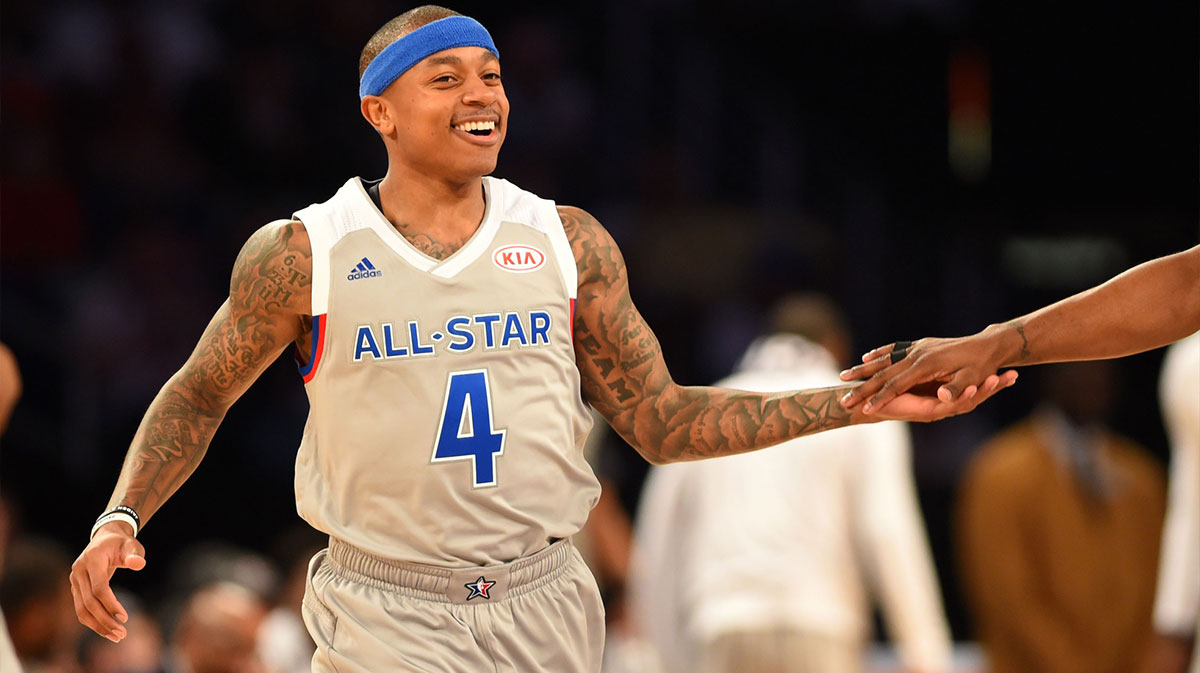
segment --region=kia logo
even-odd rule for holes
[[[495,265],[508,271],[523,273],[533,271],[542,267],[545,262],[545,256],[543,252],[531,246],[519,244],[514,244],[501,247],[495,250],[493,254],[493,261]]]

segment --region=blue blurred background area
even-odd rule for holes
[[[762,326],[765,308],[789,290],[823,291],[847,309],[858,351],[899,339],[966,334],[1091,286],[1134,264],[1198,242],[1198,6],[1187,2],[1059,3],[979,0],[623,1],[586,3],[460,3],[451,6],[488,25],[500,50],[512,118],[496,174],[546,198],[587,209],[608,227],[626,255],[634,300],[659,337],[676,380],[699,385],[725,376]],[[77,554],[112,490],[126,450],[148,402],[185,359],[225,294],[235,253],[258,226],[325,199],[350,176],[381,177],[387,164],[382,145],[358,112],[356,63],[363,44],[381,24],[412,6],[378,1],[80,0],[74,2],[11,0],[0,6],[0,334],[18,357],[25,385],[0,451],[0,488],[13,514],[14,534],[49,536]],[[193,540],[218,539],[265,552],[279,533],[294,524],[293,464],[308,406],[290,351],[232,408],[195,475],[144,529],[148,568],[119,582],[149,596],[162,591],[166,571]],[[947,556],[954,489],[973,446],[1032,408],[1034,388],[1023,381],[973,415],[913,430],[920,497],[956,636],[969,635]],[[1155,392],[1161,352],[1123,359],[1112,425],[1165,459],[1166,447]],[[634,508],[637,469],[622,490]]]

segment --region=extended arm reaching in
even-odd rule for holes
[[[877,348],[863,356],[864,363],[842,373],[843,380],[870,379],[843,400],[849,410],[866,398],[868,414],[916,385],[940,381],[939,398],[951,402],[969,386],[978,384],[1003,367],[1067,361],[1115,358],[1164,346],[1200,329],[1200,245],[1188,250],[1146,262],[1129,270],[1103,284],[1003,324],[995,324],[974,335],[951,339],[929,338],[914,342],[903,359],[891,364],[892,345]]]

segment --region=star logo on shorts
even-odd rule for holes
[[[477,597],[481,597],[490,600],[489,590],[497,583],[494,581],[488,581],[481,575],[475,582],[465,584],[464,587],[470,589],[471,593],[466,600],[470,600]]]

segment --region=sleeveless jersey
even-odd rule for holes
[[[581,450],[593,422],[582,399],[571,338],[577,283],[577,266],[555,206],[501,179],[483,178],[487,209],[479,229],[463,247],[442,261],[424,255],[399,234],[371,201],[359,178],[352,178],[326,203],[312,205],[294,214],[307,228],[312,248],[312,347],[308,362],[300,366],[311,408],[296,462],[295,484],[298,514],[317,529],[383,558],[454,567],[503,563],[540,551],[550,540],[578,533],[599,496],[600,487]]]

